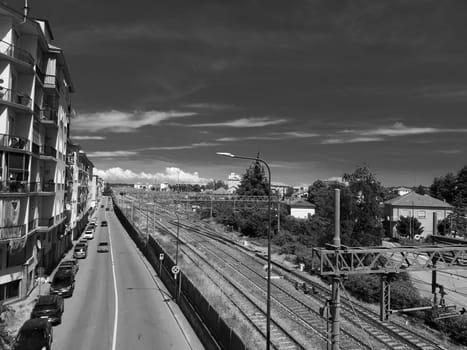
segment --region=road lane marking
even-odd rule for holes
[[[110,229],[109,227],[107,228],[110,247],[111,262],[112,268],[114,285],[115,303],[114,325],[113,332],[112,346],[112,350],[116,349],[117,330],[118,322],[118,294],[116,278],[115,266],[113,254],[113,246],[111,238]],[[108,219],[106,213],[104,213],[104,217],[108,222]]]

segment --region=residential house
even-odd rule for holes
[[[411,217],[415,218],[420,222],[423,229],[422,238],[433,234],[433,227],[437,225],[438,222],[446,218],[453,211],[453,207],[449,204],[445,202],[427,195],[421,195],[414,192],[410,192],[402,196],[389,200],[384,203],[384,214],[390,223],[389,227],[390,233],[393,237],[397,237],[396,225],[401,216],[406,217]]]

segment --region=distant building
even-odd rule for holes
[[[159,191],[164,192],[170,191],[170,187],[169,183],[161,183],[159,184],[154,184],[153,187],[155,191]]]
[[[303,199],[299,199],[297,200],[292,202],[288,205],[290,209],[290,215],[294,217],[294,218],[303,219],[308,219],[312,217],[315,213],[315,205]]]
[[[237,189],[239,185],[241,180],[241,176],[232,172],[228,177],[228,183],[227,181],[228,188],[228,192],[230,193],[234,193]]]
[[[394,188],[396,189],[392,190],[400,196],[403,196],[413,191],[412,190],[412,189],[406,187],[400,186],[402,187]]]
[[[397,237],[396,225],[401,216],[406,217],[414,217],[420,222],[423,229],[422,238],[432,234],[433,234],[434,214],[436,212],[436,223],[446,218],[449,214],[453,212],[453,207],[449,204],[445,202],[427,195],[421,195],[414,192],[410,192],[402,196],[389,200],[384,203],[384,214],[390,222],[390,233],[393,237]]]

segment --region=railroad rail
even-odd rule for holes
[[[362,306],[343,301],[343,308],[344,326],[343,331],[346,336],[342,348],[350,349],[374,348],[366,339],[353,339],[346,328],[353,324],[362,324],[368,336],[372,339],[371,343],[377,343],[380,349],[420,349],[427,350],[444,349],[435,342],[425,338],[407,328],[392,322],[383,322],[378,319],[378,314]],[[264,270],[261,271],[263,261],[258,256],[245,255],[244,249],[242,257],[238,258],[234,256],[239,250],[238,243],[224,237],[204,226],[180,223],[179,228],[184,237],[188,231],[203,237],[203,240],[196,240],[196,236],[190,235],[190,241],[184,238],[185,246],[195,244],[204,248],[204,254],[208,255],[212,260],[217,261],[217,268],[224,266],[222,274],[237,275],[243,286],[250,285],[249,289],[256,288],[257,299],[264,299],[265,281]],[[316,310],[329,299],[329,290],[318,284],[311,285],[310,279],[306,281],[315,293],[305,296],[301,293],[294,293],[289,290],[296,282],[303,283],[297,275],[276,265],[275,269],[280,271],[287,278],[273,281],[273,295],[274,307],[288,313],[293,321],[300,326],[302,330],[309,332],[318,332],[323,336],[327,336],[326,323]],[[174,234],[169,228],[156,220],[154,224],[167,233]],[[166,216],[169,224],[176,226],[173,216]],[[141,215],[152,217],[141,208],[139,211]],[[245,264],[245,256],[252,260]],[[192,249],[191,253],[199,254]],[[233,254],[230,249],[237,251]],[[256,265],[250,262],[256,261]],[[243,287],[238,287],[239,291]],[[314,317],[309,317],[312,313]]]

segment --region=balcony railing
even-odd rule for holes
[[[26,228],[24,224],[20,225],[10,226],[4,227],[0,227],[0,240],[3,240],[14,239],[23,237],[26,233]]]
[[[16,46],[1,39],[0,44],[0,52],[3,54],[17,59],[30,64],[34,64],[34,59],[30,53],[23,49],[19,48]]]
[[[31,108],[32,101],[30,96],[23,92],[14,90],[7,88],[4,87],[0,87],[0,99],[1,101],[5,101],[16,104]]]
[[[46,74],[45,76],[44,83],[44,87],[49,88],[56,88],[59,92],[60,90],[60,85],[58,84],[58,80],[56,76],[54,75],[50,75]]]
[[[55,123],[56,125],[58,122],[58,113],[56,109],[52,107],[46,107],[42,109],[41,109],[39,113],[40,120],[43,122],[45,122],[50,121]]]
[[[30,232],[36,228],[37,227],[38,219],[34,219],[28,222],[28,231]]]
[[[39,218],[38,221],[38,226],[41,227],[52,227],[54,224],[54,217],[49,217],[51,218]]]
[[[39,151],[40,155],[54,157],[52,158],[56,158],[57,154],[57,150],[54,148],[50,146],[45,145],[41,145]]]
[[[40,191],[45,192],[55,192],[56,190],[56,183],[52,182],[44,182],[41,184],[42,190]]]
[[[30,189],[29,185],[31,185],[25,181],[9,180],[8,181],[4,181],[0,182],[0,192],[3,193],[27,193],[31,190]]]
[[[26,138],[19,136],[15,136],[7,134],[0,134],[0,145],[1,147],[5,147],[17,149],[27,151],[29,150],[29,140]]]
[[[33,142],[32,145],[32,153],[33,153],[37,155],[41,154],[40,153],[40,145],[37,144]]]

